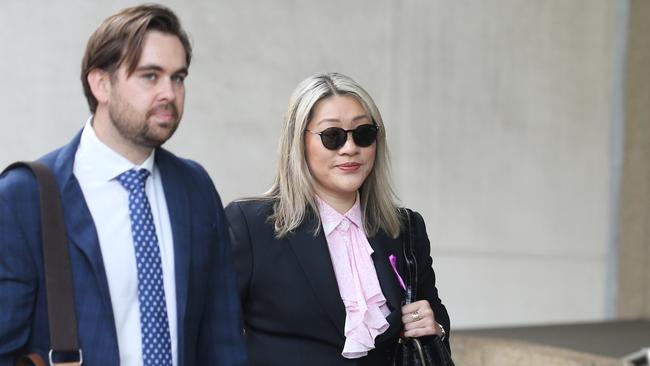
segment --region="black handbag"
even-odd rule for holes
[[[393,359],[393,366],[454,366],[453,361],[445,345],[439,336],[435,335],[422,338],[414,338],[400,337]],[[403,236],[403,249],[406,267],[405,287],[406,285],[404,304],[409,304],[417,300],[417,262],[413,243],[414,231],[414,223],[411,210],[405,209],[404,211],[407,223],[406,232]]]

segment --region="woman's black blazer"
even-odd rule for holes
[[[234,259],[243,310],[245,337],[251,365],[305,366],[370,365],[374,366],[389,365],[402,328],[400,308],[404,293],[389,263],[388,255],[395,254],[398,259],[400,273],[404,273],[401,238],[393,239],[382,232],[368,240],[374,251],[372,257],[381,287],[391,313],[387,318],[390,328],[375,339],[376,348],[360,359],[350,360],[341,356],[344,343],[345,308],[341,299],[326,240],[321,229],[314,237],[314,229],[317,222],[314,213],[297,229],[282,239],[275,238],[273,223],[268,219],[272,212],[272,201],[257,200],[233,202],[225,208],[231,227],[234,251]],[[450,326],[448,314],[437,293],[429,243],[422,217],[416,213],[416,240],[418,267],[418,298],[429,300],[437,321],[449,332]]]

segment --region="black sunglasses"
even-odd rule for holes
[[[337,150],[346,144],[348,133],[352,131],[352,137],[355,144],[360,147],[367,147],[373,144],[376,140],[378,130],[378,126],[374,124],[363,124],[356,127],[355,129],[347,130],[337,127],[331,127],[319,132],[313,132],[307,129],[306,131],[320,136],[322,144],[329,150]]]

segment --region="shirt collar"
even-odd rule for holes
[[[363,226],[359,195],[358,193],[354,204],[343,216],[318,196],[316,198],[319,208],[319,212],[325,236],[327,236],[335,229],[347,218],[351,222],[358,228],[362,228]]]
[[[131,169],[147,169],[153,177],[155,157],[155,148],[151,153],[147,159],[140,165],[136,165],[100,141],[96,134],[92,125],[92,114],[87,121],[82,132],[79,149],[81,153],[81,158],[89,164],[87,168],[92,168],[93,176],[98,179],[104,181],[109,181],[115,178],[122,173]]]

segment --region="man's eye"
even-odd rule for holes
[[[171,78],[173,82],[181,84],[183,83],[186,76],[184,75],[175,75]]]
[[[149,81],[155,81],[157,79],[157,75],[153,73],[147,73],[142,75],[143,78]]]

